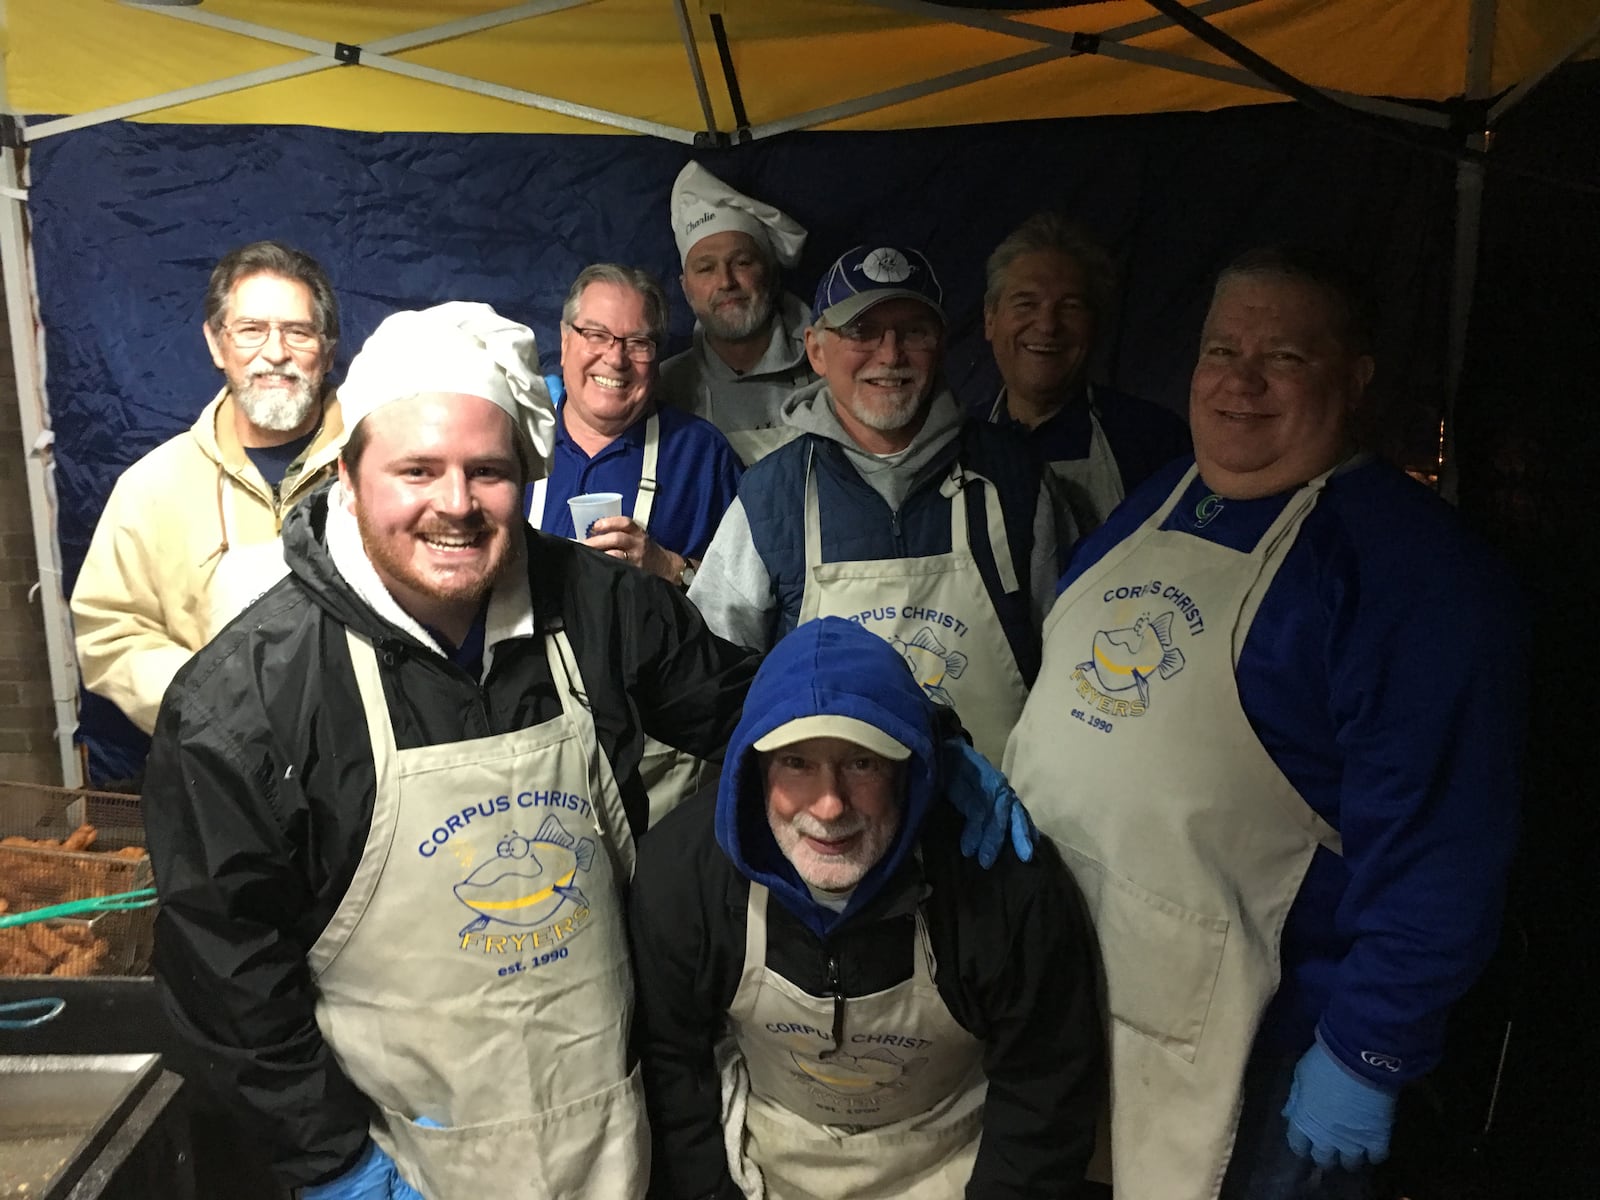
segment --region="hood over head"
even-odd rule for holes
[[[900,655],[885,640],[847,619],[828,617],[802,624],[774,647],[755,676],[723,764],[715,823],[717,842],[739,870],[751,880],[766,886],[781,903],[822,937],[868,902],[895,872],[915,843],[936,789],[937,765],[933,708]],[[814,717],[847,718],[847,722],[822,722],[821,727],[844,728],[850,722],[864,723],[910,752],[905,761],[906,784],[899,830],[884,857],[868,871],[854,891],[844,912],[837,914],[816,903],[798,873],[779,850],[768,823],[762,758],[756,744],[791,722]]]

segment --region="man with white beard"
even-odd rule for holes
[[[815,381],[804,343],[809,316],[803,299],[779,290],[781,268],[796,265],[807,236],[801,225],[776,208],[738,192],[693,161],[678,174],[670,197],[673,231],[682,263],[681,286],[697,321],[692,347],[661,364],[660,386],[663,402],[683,408],[718,426],[745,464],[750,465],[795,435],[781,419],[781,407],[792,391]]]
[[[106,504],[72,595],[77,651],[85,687],[115,703],[138,728],[151,732],[162,695],[177,670],[236,614],[285,574],[279,532],[289,509],[333,473],[344,429],[336,396],[323,386],[339,333],[338,305],[326,273],[311,256],[278,242],[261,240],[224,255],[212,272],[205,300],[204,338],[226,384],[188,430],[157,447],[124,471]]]
[[[827,615],[846,617],[887,639],[901,653],[929,697],[956,710],[978,750],[997,762],[1038,668],[1043,615],[1054,599],[1058,548],[1075,540],[1072,529],[1059,530],[1041,459],[1020,435],[971,418],[941,378],[945,324],[940,285],[927,259],[915,248],[866,245],[843,254],[819,283],[805,340],[810,361],[822,378],[786,400],[781,413],[794,438],[746,472],[688,593],[714,633],[764,651],[803,622]]]

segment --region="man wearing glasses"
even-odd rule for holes
[[[895,645],[930,698],[955,708],[979,750],[997,762],[1038,667],[1043,616],[1054,596],[1057,547],[1071,540],[1071,531],[1058,531],[1041,461],[1018,435],[969,418],[940,376],[945,330],[941,287],[921,252],[893,246],[860,246],[843,255],[820,280],[806,339],[808,357],[822,379],[789,398],[782,415],[799,436],[750,468],[689,593],[715,633],[764,651],[800,623],[831,614],[855,621]]]
[[[189,429],[145,455],[120,476],[98,524],[72,596],[77,653],[85,686],[115,703],[141,730],[151,732],[162,695],[177,670],[241,610],[285,574],[279,533],[288,510],[332,474],[343,430],[337,398],[324,384],[339,332],[338,304],[325,271],[311,256],[280,243],[262,240],[224,255],[211,274],[205,301],[204,338],[226,384]]]
[[[560,405],[548,479],[529,487],[528,521],[548,534],[574,538],[682,587],[688,587],[723,514],[734,499],[742,469],[737,457],[715,425],[685,412],[657,405],[658,357],[666,335],[668,312],[664,292],[649,272],[605,262],[586,267],[574,281],[562,310],[561,365],[564,396]],[[575,530],[567,501],[573,496],[602,492],[620,493],[622,516],[600,518],[586,531]]]

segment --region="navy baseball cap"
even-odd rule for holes
[[[921,252],[911,248],[878,245],[855,247],[841,256],[823,276],[818,284],[812,308],[812,319],[834,327],[844,326],[878,303],[895,298],[913,299],[928,304],[943,323],[942,289],[928,260]]]

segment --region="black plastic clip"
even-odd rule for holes
[[[335,57],[342,63],[349,65],[356,65],[360,63],[362,50],[361,46],[340,42],[335,44]]]
[[[1071,51],[1075,54],[1086,54],[1091,55],[1098,54],[1102,38],[1096,34],[1078,32],[1073,34],[1071,42]]]

